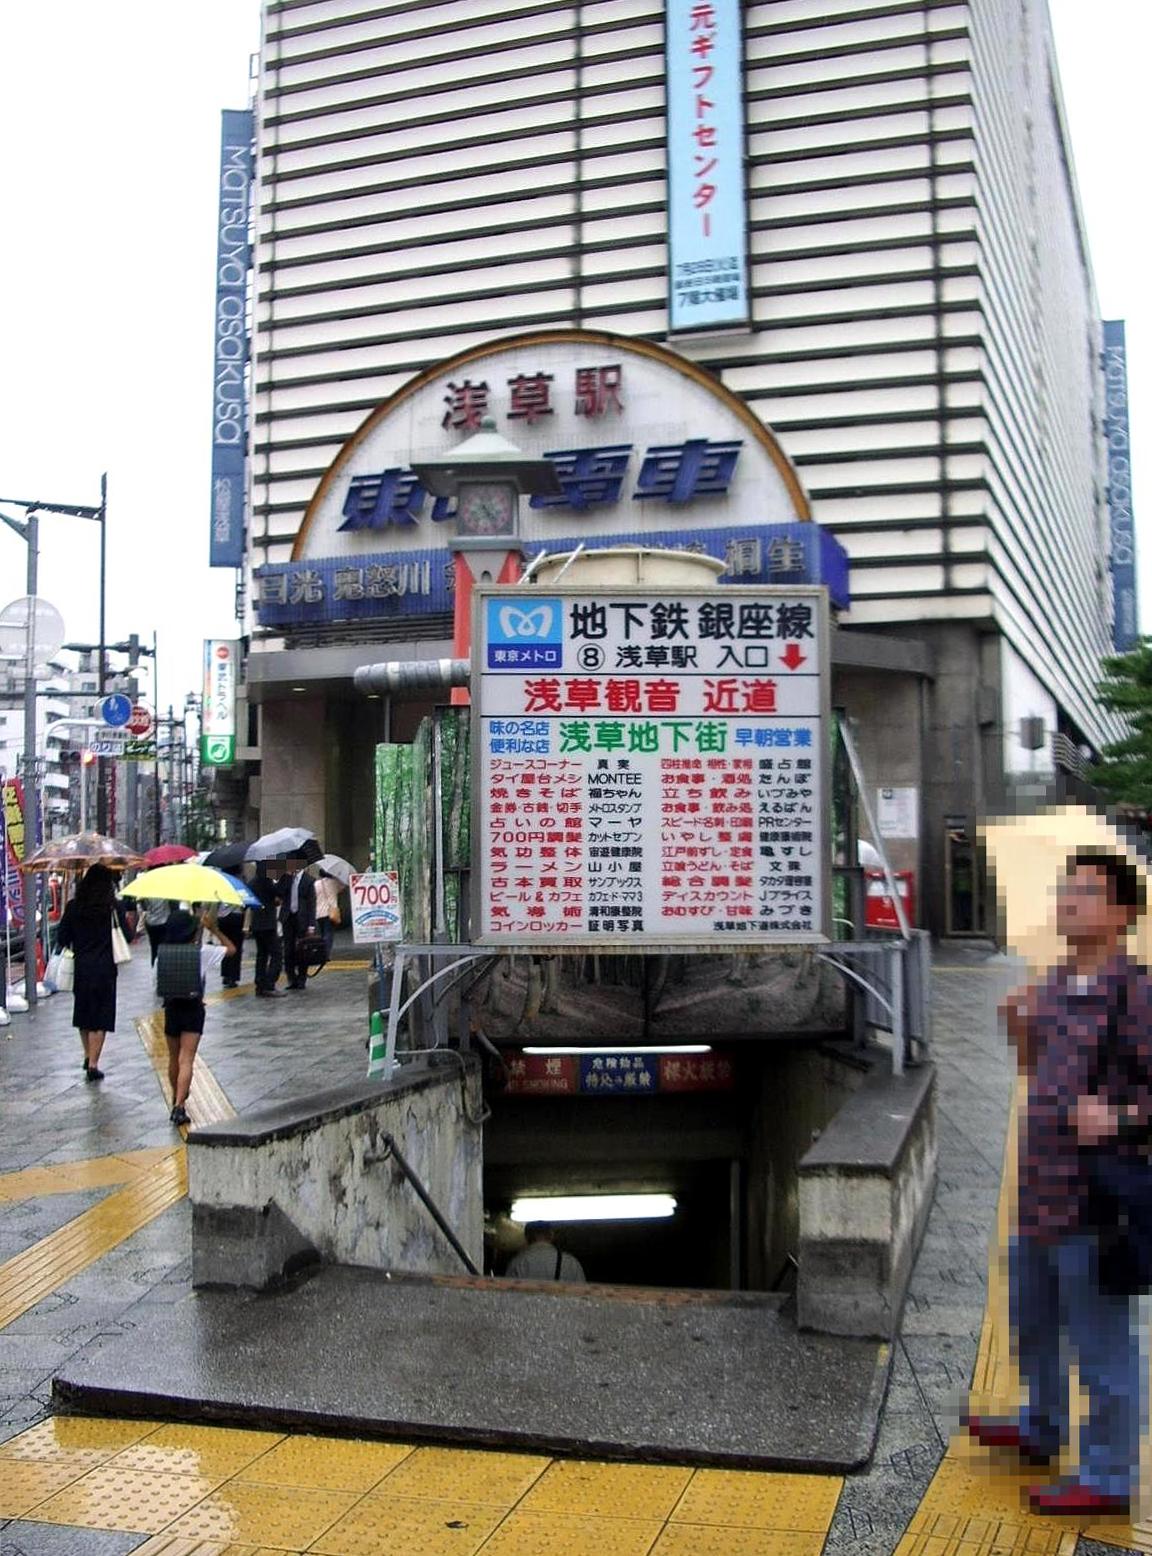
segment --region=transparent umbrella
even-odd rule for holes
[[[21,866],[24,871],[40,872],[82,870],[97,862],[115,871],[142,865],[142,856],[132,847],[117,840],[95,832],[82,832],[47,842],[27,857]]]

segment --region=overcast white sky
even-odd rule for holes
[[[179,6],[148,0],[59,0],[6,7],[0,77],[6,139],[0,302],[0,496],[94,504],[101,470],[109,471],[109,639],[159,631],[162,706],[198,688],[202,638],[233,634],[232,573],[206,567],[215,201],[221,108],[246,106],[249,56],[259,44],[257,0],[202,0]],[[1152,55],[1152,0],[1050,0],[1102,315],[1127,318],[1143,623],[1152,628],[1152,543],[1145,501],[1152,391],[1152,313],[1147,276],[1148,60]],[[40,589],[64,614],[70,640],[96,640],[98,529],[82,520],[44,518]],[[0,605],[24,592],[24,546],[0,527]]]

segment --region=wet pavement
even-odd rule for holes
[[[1028,1550],[1069,1556],[1115,1548],[1152,1550],[1152,1529],[1091,1529],[1021,1513],[1018,1483],[968,1461],[954,1434],[958,1411],[975,1366],[990,1375],[1003,1339],[986,1313],[987,1281],[1014,1071],[995,1019],[996,1002],[1020,977],[1017,965],[980,947],[938,953],[934,981],[934,1058],[939,1068],[940,1185],[909,1295],[872,1465],[845,1478],[572,1463],[460,1450],[396,1448],[351,1490],[332,1491],[327,1463],[353,1461],[371,1446],[293,1438],[314,1454],[292,1480],[265,1468],[205,1472],[236,1434],[208,1427],[192,1448],[170,1447],[158,1423],[46,1421],[53,1375],[87,1346],[138,1334],[159,1345],[161,1308],[189,1294],[189,1209],[181,1191],[182,1141],[170,1124],[148,1034],[154,1002],[140,955],[121,978],[120,1030],[108,1040],[103,1086],[84,1085],[68,996],[56,996],[32,1019],[16,1016],[0,1043],[0,1553],[16,1556],[247,1552],[258,1537],[262,1549],[363,1553],[484,1550],[502,1555],[565,1552],[806,1556],[850,1551],[865,1556],[990,1556]],[[259,1002],[243,989],[212,1002],[202,1053],[233,1109],[354,1080],[365,1072],[365,968],[327,969],[306,994]],[[287,1534],[252,1521],[270,1483],[301,1515]],[[145,1501],[114,1513],[108,1487],[132,1483]],[[100,1469],[147,1439],[155,1448],[111,1476]],[[86,1448],[67,1435],[102,1428],[106,1445]],[[23,1307],[26,1298],[56,1270],[63,1279]],[[31,1269],[46,1246],[54,1251],[48,1274]],[[452,1497],[461,1498],[462,1517],[444,1516]],[[638,1488],[660,1486],[648,1504]],[[4,1492],[17,1481],[32,1492]]]

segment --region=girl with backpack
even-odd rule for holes
[[[174,1097],[169,1121],[178,1126],[190,1122],[185,1106],[191,1087],[195,1059],[205,1020],[204,988],[207,976],[220,967],[226,956],[235,955],[235,946],[212,925],[206,913],[199,922],[192,913],[178,907],[170,913],[165,928],[165,938],[158,950],[156,965],[156,992],[162,1001],[169,1056],[169,1078]],[[204,944],[199,940],[202,927],[215,935],[218,945]]]

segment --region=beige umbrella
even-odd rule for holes
[[[46,842],[26,858],[20,866],[21,870],[33,872],[74,871],[83,870],[96,863],[103,864],[113,871],[143,865],[143,859],[137,851],[128,845],[95,832],[83,832]]]
[[[1147,879],[1150,861],[1112,820],[1098,811],[1082,805],[1069,805],[1042,810],[1032,815],[990,819],[979,828],[995,888],[1003,936],[1008,946],[1036,968],[1052,966],[1064,953],[1064,943],[1055,928],[1055,895],[1071,854],[1082,848],[1104,849],[1131,860]],[[1143,914],[1134,928],[1129,949],[1138,960],[1152,964],[1152,916]],[[1148,881],[1149,898],[1152,903],[1152,881]]]

